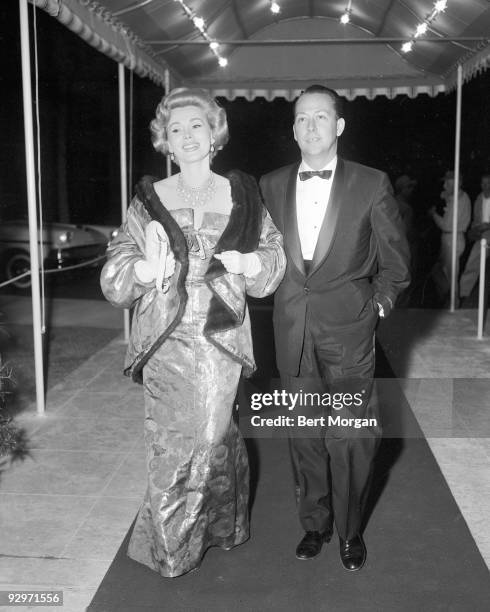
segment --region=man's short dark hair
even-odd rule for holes
[[[344,105],[343,100],[336,91],[325,86],[318,84],[314,84],[307,87],[300,95],[295,102],[294,108],[294,112],[296,112],[296,105],[298,101],[303,95],[310,94],[323,94],[328,96],[332,99],[334,108],[336,112],[338,118],[344,118]]]

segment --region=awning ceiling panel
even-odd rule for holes
[[[347,5],[347,0],[278,0],[281,8],[279,15],[271,14],[269,0],[184,0],[187,7],[205,20],[207,32],[212,39],[223,42],[219,52],[229,60],[227,68],[219,68],[216,59],[177,0],[32,0],[98,49],[143,75],[163,84],[166,70],[170,72],[172,85],[184,84],[208,87],[231,98],[241,94],[250,99],[261,94],[270,99],[278,95],[291,99],[310,82],[330,83],[350,98],[360,95],[387,95],[428,93],[432,95],[452,87],[457,64],[463,64],[465,78],[470,78],[476,71],[487,68],[490,58],[490,0],[448,0],[448,8],[432,22],[426,34],[419,39],[410,53],[401,54],[401,41],[410,39],[417,25],[429,15],[434,5],[433,0],[352,0],[351,24],[344,26],[338,22]]]

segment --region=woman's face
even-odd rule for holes
[[[186,107],[176,108],[171,111],[167,128],[167,136],[169,152],[174,154],[180,164],[200,161],[209,155],[211,145],[214,141],[211,128],[204,112],[199,106],[184,106]]]

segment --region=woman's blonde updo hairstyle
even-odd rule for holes
[[[226,112],[206,90],[198,88],[187,88],[183,87],[174,89],[161,100],[156,110],[156,117],[151,121],[150,126],[152,137],[152,142],[155,149],[165,155],[169,154],[167,134],[167,127],[172,109],[190,106],[195,106],[201,108],[207,118],[214,140],[214,151],[209,152],[211,161],[218,151],[228,142],[229,135]]]

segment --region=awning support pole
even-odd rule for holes
[[[477,339],[483,339],[483,331],[484,323],[485,307],[486,269],[487,243],[487,239],[483,238],[480,241],[480,264],[479,287],[478,316],[478,330]]]
[[[125,92],[125,75],[123,63],[118,63],[118,81],[119,103],[119,125],[120,147],[120,182],[121,188],[120,192],[121,198],[121,217],[122,223],[125,223],[127,215],[128,201],[127,176],[127,152],[126,129],[126,115]],[[128,309],[124,309],[124,339],[126,343],[129,342],[130,326]]]
[[[168,69],[166,69],[165,72],[165,96],[166,94],[167,96],[170,91],[170,74]],[[167,177],[171,176],[172,172],[172,163],[169,155],[167,155],[166,158],[166,175]]]
[[[30,51],[29,39],[28,0],[19,0],[20,14],[21,54],[22,64],[23,104],[27,189],[31,278],[34,348],[35,381],[37,414],[44,415],[45,411],[43,349],[41,318],[41,304],[40,293],[37,212],[34,135],[33,126]]]
[[[450,298],[450,311],[455,312],[456,293],[458,288],[458,281],[457,272],[458,268],[457,263],[459,258],[457,254],[458,211],[460,162],[461,119],[462,95],[462,66],[458,64],[457,75],[457,91],[456,114],[455,147],[454,178],[453,200],[454,204],[453,209],[452,240],[451,275]]]

